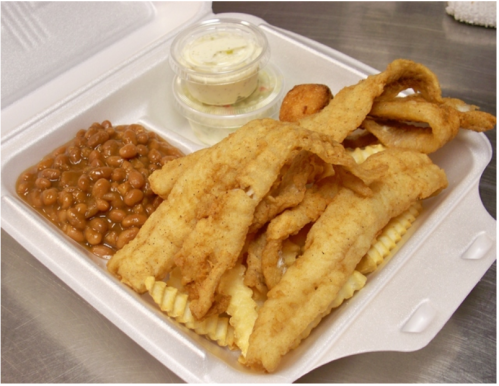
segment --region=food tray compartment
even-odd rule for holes
[[[15,182],[20,173],[57,147],[72,139],[78,130],[96,121],[110,120],[114,124],[139,123],[156,132],[187,154],[203,147],[192,133],[186,120],[174,110],[171,89],[174,74],[167,63],[171,40],[167,40],[111,74],[79,96],[32,124],[2,144],[2,183],[3,227],[31,253],[92,305],[160,361],[185,380],[191,382],[291,382],[324,363],[351,354],[379,350],[411,351],[425,346],[441,328],[495,259],[495,221],[485,212],[478,195],[478,181],[491,156],[490,145],[484,135],[462,131],[455,140],[432,156],[433,160],[447,171],[450,187],[437,197],[425,201],[424,209],[389,262],[369,277],[366,287],[325,319],[299,347],[285,356],[277,372],[273,374],[256,374],[237,364],[237,353],[221,348],[170,320],[153,305],[148,295],[140,296],[119,282],[106,271],[104,262],[70,240],[45,219],[25,204],[15,193]],[[376,71],[334,50],[266,24],[252,16],[229,14],[258,24],[269,40],[272,61],[284,74],[286,91],[298,83],[326,83],[334,93]],[[420,322],[418,331],[404,330],[412,318],[427,320],[429,325]],[[468,259],[462,257],[470,248],[477,258]]]

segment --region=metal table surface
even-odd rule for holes
[[[2,381],[6,383],[179,383],[183,381],[156,360],[78,296],[13,239],[2,229]],[[300,34],[329,46],[380,70],[395,58],[408,58],[425,64],[439,76],[444,95],[454,96],[481,107],[485,111],[496,114],[496,30],[460,23],[445,13],[444,2],[213,2],[213,12],[238,12],[257,15],[271,24]],[[317,383],[336,382],[357,383],[412,382],[416,383],[457,382],[496,382],[496,266],[495,262],[441,331],[427,347],[411,353],[380,352],[357,355],[341,359],[325,365],[302,377],[298,382]],[[494,150],[494,157],[480,181],[480,192],[484,205],[492,216],[496,217],[496,130],[487,133]]]

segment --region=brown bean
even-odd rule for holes
[[[87,208],[84,214],[86,219],[92,218],[94,216],[99,212],[99,210],[97,206],[96,200],[92,197],[87,202]]]
[[[92,189],[92,196],[96,197],[97,198],[102,198],[105,194],[109,192],[111,183],[108,179],[104,178],[99,178],[95,183]]]
[[[81,174],[81,172],[77,170],[70,170],[62,172],[59,183],[61,187],[78,186],[78,182]]]
[[[41,189],[46,189],[50,188],[51,184],[51,181],[46,178],[37,178],[35,181],[35,186]]]
[[[128,181],[133,188],[139,189],[143,187],[145,183],[145,181],[144,176],[138,171],[133,169],[129,171],[128,176]]]
[[[73,194],[70,193],[66,191],[63,191],[59,193],[58,198],[59,203],[63,209],[67,209],[72,205],[73,201]]]
[[[118,192],[124,197],[128,191],[130,191],[132,188],[129,182],[127,181],[118,186]]]
[[[34,171],[29,171],[23,172],[19,178],[20,181],[31,181],[36,179],[37,177],[37,171],[36,171],[32,170]]]
[[[112,174],[111,176],[111,180],[113,181],[120,182],[126,179],[126,174],[127,176],[126,170],[121,168],[118,168],[114,169]]]
[[[144,195],[142,191],[138,189],[131,189],[131,190],[127,192],[125,196],[123,198],[124,203],[130,207],[142,201]]]
[[[119,151],[120,156],[126,159],[129,159],[135,157],[138,153],[137,147],[133,144],[130,143],[125,145]]]
[[[105,161],[101,158],[94,158],[90,163],[90,167],[93,168],[98,168],[106,166],[106,165]]]
[[[73,195],[74,200],[78,203],[84,203],[86,200],[86,193],[78,189],[72,193]]]
[[[84,231],[84,236],[88,243],[92,245],[96,245],[101,243],[103,237],[102,234],[93,229],[89,227],[86,227]]]
[[[99,179],[103,178],[108,179],[110,178],[112,174],[114,169],[110,167],[102,166],[104,167],[98,167],[90,170],[88,174],[90,179],[93,181],[97,181]]]
[[[156,137],[151,137],[151,135],[150,135],[149,148],[152,149],[158,150],[160,146],[159,147],[159,143],[157,139],[154,138]]]
[[[108,166],[113,167],[120,167],[123,163],[124,159],[120,156],[119,155],[115,155],[113,156],[109,156],[105,161]]]
[[[101,123],[101,126],[106,129],[112,128],[112,123],[108,120],[106,120]]]
[[[123,220],[121,225],[125,228],[133,227],[131,226],[139,227],[143,225],[147,219],[147,216],[142,214],[134,214],[132,215],[127,215]]]
[[[70,169],[70,165],[69,158],[66,154],[61,154],[57,156],[56,156],[54,160],[54,162],[52,166],[55,168],[66,171]]]
[[[117,208],[119,209],[125,207],[125,204],[119,193],[115,192],[108,192],[108,193],[101,197],[105,200],[109,202],[113,208]]]
[[[66,146],[62,146],[56,149],[52,152],[52,156],[55,157],[61,154],[64,154],[66,151]]]
[[[139,228],[131,227],[121,232],[119,236],[118,237],[116,244],[117,248],[119,249],[123,248],[126,244],[135,238],[139,231]]]
[[[162,197],[156,196],[154,200],[152,206],[153,204],[154,209],[156,209],[163,201]]]
[[[117,244],[118,236],[119,238],[119,233],[116,231],[113,230],[109,232],[104,236],[104,242],[109,245],[110,245],[115,248],[116,248]]]
[[[67,219],[70,224],[74,227],[79,230],[84,230],[86,225],[86,221],[84,215],[85,214],[80,213],[74,208],[69,208],[67,211]]]
[[[137,145],[137,141],[136,134],[133,130],[127,129],[124,133],[122,138],[124,143],[126,144],[130,144]]]
[[[17,193],[22,196],[24,196],[29,190],[31,186],[31,185],[29,182],[23,181],[19,183],[17,187]]]
[[[98,132],[99,130],[100,129],[96,126],[91,126],[86,132],[84,136],[87,140],[88,139]]]
[[[89,223],[89,227],[90,227],[98,232],[103,235],[107,232],[108,228],[108,224],[106,220],[102,218],[97,217],[92,219]]]
[[[88,208],[88,205],[85,203],[81,202],[74,206],[74,208],[79,214],[83,214],[83,215],[87,212]]]
[[[108,139],[102,146],[102,153],[103,155],[108,157],[110,156],[114,156],[118,155],[120,147],[120,145],[117,141],[113,139]]]
[[[85,238],[82,232],[74,227],[70,225],[67,225],[67,227],[65,233],[71,238],[76,241],[80,243],[83,243],[85,240]]]
[[[99,151],[93,148],[88,156],[88,161],[90,162],[101,157],[101,155]]]
[[[81,161],[82,157],[81,150],[79,147],[75,146],[70,146],[69,148],[68,146],[67,152],[69,161],[73,164],[77,164]]]
[[[50,188],[52,189],[47,189],[42,192],[41,195],[42,200],[44,205],[49,206],[55,204],[57,201],[58,194],[58,190],[55,188]]]
[[[88,147],[83,147],[81,150],[81,157],[84,159],[88,159],[93,150]]]
[[[31,191],[30,191],[27,197],[28,203],[29,203],[34,207],[40,209],[43,207],[43,201],[41,197],[41,190],[37,188]]]
[[[96,199],[96,202],[98,210],[102,212],[107,212],[105,211],[109,210],[110,205],[109,202],[108,202],[103,199]]]
[[[61,171],[57,169],[51,168],[47,168],[42,170],[41,170],[39,174],[39,177],[44,178],[46,178],[50,180],[56,180],[60,177],[61,173]]]
[[[89,192],[91,189],[91,181],[87,174],[82,174],[79,178],[77,184],[77,185],[81,190],[85,192]]]
[[[67,211],[64,209],[62,209],[58,211],[58,219],[61,224],[62,224],[66,223],[67,219]]]
[[[98,145],[102,144],[108,140],[109,138],[109,134],[104,130],[99,130],[89,138],[88,139],[88,146],[96,148],[95,147]]]
[[[143,144],[138,144],[137,147],[138,154],[141,156],[147,156],[149,151],[148,147]]]
[[[116,223],[121,223],[126,216],[126,212],[124,210],[120,209],[113,209],[108,213],[110,220]]]
[[[106,246],[102,245],[93,245],[91,249],[92,253],[101,258],[110,259],[115,252],[114,251],[114,250]]]
[[[155,163],[160,162],[160,161],[163,156],[159,150],[155,149],[151,149],[148,154],[148,157],[151,163]]]
[[[140,144],[144,145],[148,143],[149,138],[147,134],[148,133],[142,132],[137,134],[137,142]]]

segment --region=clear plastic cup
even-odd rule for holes
[[[185,30],[174,39],[171,46],[170,65],[177,75],[184,83],[192,96],[200,102],[211,105],[227,105],[234,104],[250,96],[257,89],[259,73],[266,65],[270,56],[269,46],[266,37],[260,29],[248,22],[231,19],[214,19],[199,23]]]
[[[273,65],[269,63],[266,68],[258,73],[257,87],[251,95],[243,100],[233,104],[222,106],[209,105],[202,103],[191,95],[185,80],[177,76],[173,84],[173,92],[176,109],[188,120],[193,131],[197,138],[206,145],[212,145],[220,141],[253,119],[268,118],[277,119],[284,92],[283,77],[279,70]]]

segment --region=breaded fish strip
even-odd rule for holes
[[[396,147],[415,150],[428,154],[436,151],[454,138],[458,134],[460,127],[482,132],[492,129],[495,125],[496,118],[487,113],[475,111],[476,107],[468,105],[457,99],[444,99],[443,103],[432,103],[427,101],[419,96],[409,96],[407,97],[397,98],[375,102],[369,114],[370,117],[363,122],[362,127],[377,137],[380,142],[388,147]],[[428,124],[426,128],[409,123]]]
[[[166,199],[180,176],[187,170],[195,165],[198,161],[208,149],[200,149],[200,150],[185,156],[167,162],[162,168],[155,171],[149,176],[149,181],[152,191],[164,199]]]
[[[189,290],[192,301],[190,306],[194,317],[202,318],[213,304],[217,287],[224,272],[234,266],[245,243],[249,228],[252,222],[255,209],[269,191],[284,165],[303,150],[313,153],[328,163],[340,165],[367,184],[382,177],[387,166],[377,165],[373,168],[368,165],[358,165],[353,158],[343,147],[328,136],[309,131],[293,124],[281,124],[261,138],[257,139],[262,149],[257,156],[240,169],[236,185],[230,187],[230,190],[215,201],[216,213],[228,213],[221,216],[210,216],[205,220],[199,220],[175,257],[175,263],[181,270],[184,284]],[[212,232],[211,238],[208,232]]]
[[[382,164],[390,167],[384,178],[370,185],[374,195],[366,198],[346,188],[342,188],[321,216],[313,226],[308,234],[304,252],[286,272],[278,284],[268,292],[268,299],[260,310],[250,341],[245,363],[252,368],[272,372],[276,370],[282,356],[304,339],[310,325],[315,323],[317,318],[325,316],[330,311],[330,305],[343,285],[352,274],[357,264],[370,247],[375,236],[391,219],[409,208],[413,201],[431,196],[447,186],[447,180],[444,172],[439,168],[424,154],[396,149],[390,149],[367,158],[365,163]]]
[[[301,202],[305,194],[307,184],[314,181],[316,176],[322,173],[326,167],[325,163],[316,155],[303,151],[294,158],[290,166],[284,174],[280,183],[264,197],[257,207],[255,213],[250,232],[256,232],[270,220],[287,208],[295,206]]]
[[[299,121],[300,125],[315,131],[331,135],[336,141],[341,142],[352,132],[358,128],[369,113],[376,98],[392,98],[405,89],[411,88],[427,100],[441,102],[441,92],[439,83],[437,78],[427,67],[409,60],[399,59],[389,64],[386,70],[378,74],[369,76],[355,85],[346,87],[339,91],[327,106],[317,114],[307,116]]]
[[[261,269],[268,289],[272,289],[280,280],[285,271],[285,267],[279,263],[283,241],[292,235],[298,232],[309,223],[316,221],[337,193],[340,185],[338,179],[333,176],[320,181],[316,184],[306,191],[303,201],[295,207],[285,211],[271,221],[268,226],[265,238],[265,243],[261,253]]]
[[[174,256],[182,246],[185,239],[193,230],[198,220],[207,216],[216,198],[235,186],[235,179],[239,173],[239,169],[253,159],[260,149],[258,138],[280,125],[277,121],[269,119],[252,121],[216,145],[203,152],[197,161],[192,163],[175,183],[167,198],[152,214],[142,227],[136,237],[115,254],[107,263],[108,270],[136,291],[142,293],[146,291],[144,283],[146,277],[153,276],[158,280],[162,280],[174,265]]]

